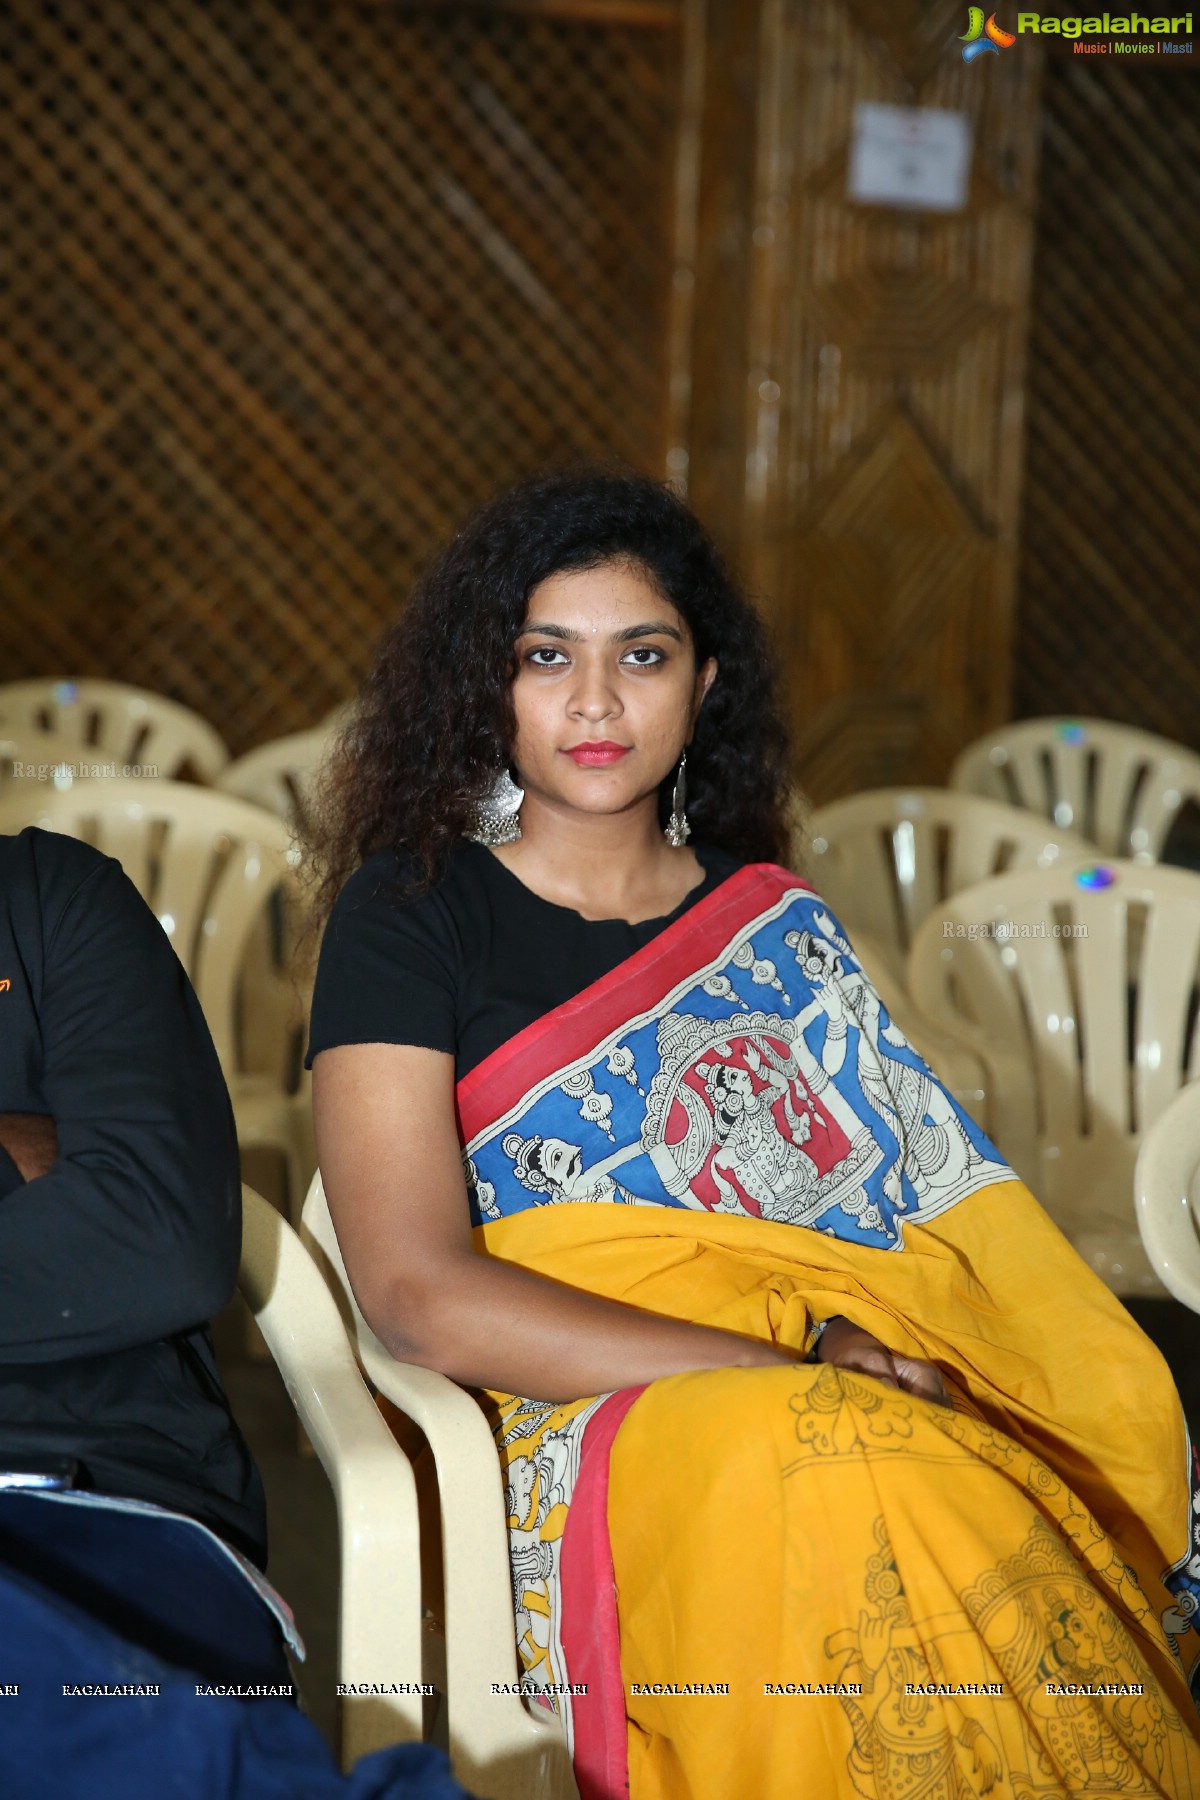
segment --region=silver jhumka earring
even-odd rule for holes
[[[465,834],[470,840],[488,846],[502,845],[516,841],[522,837],[519,819],[519,810],[524,798],[524,790],[513,781],[507,767],[501,767],[492,786],[476,804]]]
[[[664,834],[671,847],[684,847],[692,832],[685,813],[686,799],[686,747],[682,752],[672,792],[672,811],[668,822],[664,829]]]

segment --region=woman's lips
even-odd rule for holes
[[[631,747],[608,742],[580,744],[565,751],[579,766],[603,766],[614,763],[626,754]]]

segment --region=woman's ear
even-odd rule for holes
[[[692,717],[693,725],[701,707],[717,675],[718,665],[715,657],[709,656],[697,671]]]

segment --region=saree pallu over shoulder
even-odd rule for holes
[[[585,1800],[629,1792],[638,1800],[787,1792],[786,1755],[826,1769],[828,1794],[958,1800],[969,1794],[1200,1794],[1200,1757],[1186,1676],[1197,1674],[1200,1493],[1177,1395],[1161,1358],[892,1023],[822,899],[788,871],[760,864],[737,873],[620,968],[507,1043],[458,1086],[459,1119],[479,1250],[596,1294],[804,1351],[815,1321],[838,1312],[943,1370],[954,1405],[942,1409],[822,1365],[702,1372],[557,1407],[498,1395],[518,1630],[527,1675],[562,1711]],[[714,1635],[721,1578],[741,1566],[738,1632]],[[826,1572],[804,1575],[813,1532],[826,1538]],[[753,1444],[753,1472],[739,1486],[721,1472]],[[782,1637],[778,1597],[785,1570],[796,1602]],[[789,1684],[811,1696],[782,1711],[768,1688]],[[737,1663],[736,1691],[721,1696],[724,1670]]]
[[[884,1249],[899,1249],[906,1225],[933,1217],[976,1189],[1015,1177],[890,1021],[839,928],[814,892],[783,871],[756,865],[740,872],[609,976],[537,1022],[479,1066],[459,1085],[458,1100],[474,1223],[497,1220],[545,1203],[606,1200],[771,1218]]]

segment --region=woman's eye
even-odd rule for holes
[[[556,661],[566,661],[565,653],[550,646],[541,646],[531,652],[528,659],[534,666],[543,667],[556,666]]]
[[[630,651],[624,660],[633,661],[635,666],[648,667],[661,663],[664,659],[664,653],[655,647],[646,645],[641,645]]]

